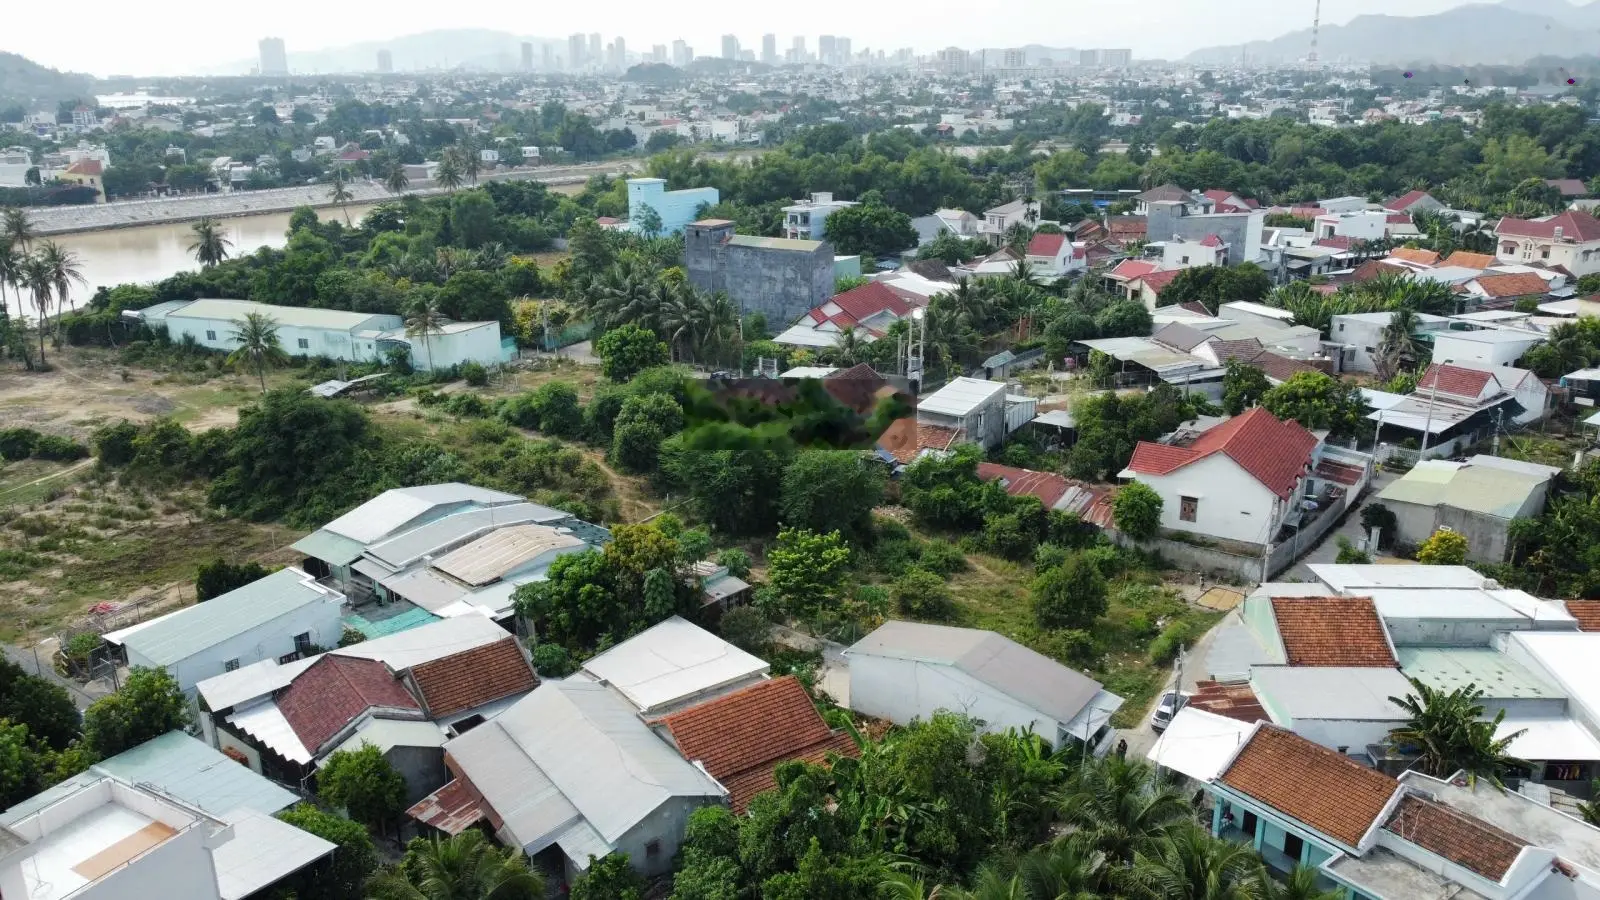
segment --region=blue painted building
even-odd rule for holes
[[[653,208],[661,220],[661,235],[674,235],[682,232],[684,227],[698,218],[697,212],[702,205],[717,205],[720,201],[720,192],[714,187],[706,187],[667,191],[665,179],[649,177],[628,179],[629,229],[636,231],[645,207]]]

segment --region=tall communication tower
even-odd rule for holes
[[[1308,57],[1308,62],[1315,66],[1318,62],[1318,39],[1320,27],[1320,10],[1321,0],[1316,0],[1310,51]]]

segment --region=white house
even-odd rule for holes
[[[1504,217],[1495,226],[1496,257],[1500,262],[1523,264],[1541,263],[1548,266],[1560,266],[1577,277],[1600,272],[1600,220],[1581,210],[1569,210],[1557,216],[1532,220]]]
[[[783,208],[785,219],[783,237],[790,239],[811,240],[824,240],[826,236],[826,218],[836,211],[856,205],[856,201],[835,200],[831,192],[815,192],[809,198]]]
[[[913,229],[917,232],[919,246],[927,244],[941,234],[947,233],[959,237],[968,238],[977,237],[980,220],[972,213],[959,209],[940,209],[929,215],[915,218],[911,222]]]
[[[338,644],[342,632],[340,613],[345,595],[321,584],[301,569],[290,567],[217,597],[105,635],[104,640],[124,650],[129,667],[164,668],[185,692],[192,692],[201,680],[264,660],[291,660]]]
[[[1384,331],[1392,320],[1394,312],[1375,312],[1333,315],[1330,325],[1330,342],[1343,345],[1341,371],[1375,372],[1377,368],[1376,356]],[[1447,317],[1417,312],[1418,332],[1445,332],[1451,322]]]
[[[1515,329],[1483,329],[1468,331],[1443,331],[1434,336],[1433,359],[1452,363],[1495,367],[1510,366],[1520,359],[1531,349],[1547,340],[1546,336],[1532,332]]]
[[[979,226],[978,233],[993,246],[999,246],[1007,230],[1019,223],[1031,223],[1037,221],[1040,211],[1040,205],[1036,202],[1017,200],[985,211],[983,220]]]
[[[1162,269],[1173,270],[1212,265],[1225,265],[1228,258],[1228,246],[1217,234],[1209,234],[1198,240],[1170,240],[1163,243]]]
[[[1388,218],[1390,214],[1383,211],[1371,211],[1364,210],[1347,213],[1327,214],[1317,216],[1314,221],[1313,232],[1317,239],[1337,237],[1348,237],[1359,240],[1379,240],[1385,237],[1389,223]]]
[[[1059,277],[1073,271],[1081,271],[1087,268],[1086,248],[1084,244],[1071,242],[1064,234],[1034,234],[1026,249],[1026,260],[1034,271],[1047,277]]]
[[[189,302],[170,302],[123,314],[151,328],[165,328],[173,341],[191,340],[208,349],[231,351],[239,346],[235,335],[249,313],[265,315],[275,323],[281,348],[290,356],[322,357],[353,362],[383,361],[391,350],[407,351],[415,367],[427,369],[450,368],[470,361],[493,366],[505,361],[498,322],[447,322],[425,336],[408,334],[403,316],[328,309],[280,306],[235,299],[202,299]]]
[[[1057,749],[1081,743],[1100,753],[1113,735],[1108,722],[1124,699],[1103,689],[1101,683],[992,631],[890,620],[846,650],[850,671],[849,708],[866,715],[905,725],[944,710],[978,718],[986,730],[1030,729]]]
[[[1254,544],[1270,543],[1303,492],[1302,485],[1312,468],[1321,440],[1294,420],[1281,421],[1258,406],[1203,433],[1186,447],[1141,441],[1122,476],[1146,484],[1163,499],[1161,528]]]
[[[920,424],[939,426],[961,432],[963,440],[979,444],[987,450],[999,446],[1007,433],[1006,384],[967,377],[957,377],[934,393],[918,400],[917,419]]]

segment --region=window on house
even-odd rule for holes
[[[297,345],[299,349],[309,349],[309,343],[308,339],[304,338],[297,338]]]
[[[1547,247],[1541,251],[1541,259],[1549,259],[1550,255],[1550,251]]]
[[[1180,497],[1180,519],[1183,521],[1192,522],[1196,521],[1197,515],[1198,498],[1190,497]]]
[[[658,858],[661,853],[661,846],[659,840],[651,840],[647,842],[645,849],[647,858]]]
[[[480,714],[473,714],[454,723],[450,727],[451,731],[458,736],[467,732],[477,727],[486,721],[484,717]]]
[[[224,661],[224,672],[230,672],[238,669],[240,664],[238,658],[235,658]]]
[[[298,652],[292,652],[281,656],[277,660],[279,664],[286,664],[294,662],[301,657]]]
[[[1241,818],[1240,823],[1241,830],[1247,835],[1254,835],[1257,829],[1257,817],[1255,813],[1251,812],[1245,812]]]
[[[1338,328],[1339,331],[1342,332],[1345,330],[1345,323],[1339,323]]]
[[[308,631],[294,636],[294,645],[298,653],[306,653],[310,651],[311,647],[311,635]]]
[[[216,332],[213,330],[206,330],[206,336],[207,340],[216,340]]]
[[[1304,849],[1304,844],[1303,839],[1296,835],[1292,834],[1286,834],[1283,849],[1286,856],[1293,860],[1300,860]]]
[[[1181,263],[1186,265],[1190,262],[1190,257],[1186,255],[1181,257]]]

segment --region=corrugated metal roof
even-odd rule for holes
[[[448,737],[438,725],[430,721],[371,718],[364,723],[348,738],[328,752],[355,751],[370,743],[384,753],[396,746],[413,747],[443,747]],[[327,760],[324,756],[319,762],[319,766]]]
[[[317,559],[333,566],[341,566],[348,565],[360,557],[365,547],[362,542],[320,528],[290,546],[309,557]]]
[[[556,838],[581,817],[577,809],[511,734],[498,717],[446,743],[446,751],[474,786],[478,787],[485,801],[526,853],[535,854],[554,843]]]
[[[384,637],[426,625],[441,618],[426,609],[417,607],[398,614],[380,618],[368,618],[359,614],[350,614],[342,617],[342,623],[347,627],[355,629],[369,639]]]
[[[216,815],[242,808],[269,815],[294,804],[299,799],[294,793],[257,774],[203,742],[176,730],[155,738],[99,763],[72,779],[13,806],[0,815],[0,825],[10,825],[69,794],[83,785],[108,776],[133,784],[147,784],[209,814]]]
[[[1473,684],[1482,689],[1487,700],[1531,699],[1564,699],[1565,693],[1504,653],[1485,647],[1400,647],[1395,651],[1403,673],[1432,687],[1447,692]]]
[[[1322,667],[1259,665],[1251,669],[1251,686],[1268,710],[1293,720],[1313,719],[1318,720],[1404,721],[1407,714],[1388,698],[1406,696],[1414,690],[1399,669],[1371,667]]]
[[[460,600],[468,594],[467,589],[428,568],[420,568],[409,572],[380,579],[380,584],[402,598],[436,614],[442,609]]]
[[[330,603],[336,607],[343,601],[340,593],[316,585],[313,577],[291,566],[235,590],[133,629],[107,634],[105,639],[124,645],[159,666],[171,665],[282,616],[316,603]]]
[[[537,504],[519,502],[511,504],[466,510],[444,516],[370,545],[367,552],[372,557],[397,570],[405,568],[425,556],[440,554],[479,534],[496,528],[525,523],[550,524],[571,519],[570,513]]]
[[[551,551],[574,550],[587,546],[580,540],[549,526],[527,524],[500,528],[453,551],[433,563],[432,567],[473,587],[485,585],[500,579],[509,572]]]
[[[231,714],[227,717],[227,721],[237,726],[279,756],[292,762],[303,764],[311,762],[314,756],[300,739],[276,703],[269,699]]]
[[[1429,460],[1420,463],[1404,476],[1386,487],[1379,495],[1380,500],[1426,506],[1443,505],[1505,519],[1515,518],[1534,493],[1545,489],[1549,476],[1542,474],[1529,474],[1509,468]]]
[[[769,670],[768,664],[678,616],[674,616],[586,662],[582,668],[594,677],[613,686],[642,712],[650,713],[696,695],[760,676]]]
[[[1367,588],[1482,588],[1488,579],[1467,566],[1443,566],[1364,564],[1308,564],[1308,568],[1321,581],[1338,592],[1347,594]]]
[[[1006,383],[966,377],[957,377],[934,393],[918,400],[918,411],[961,417],[965,416],[998,394],[1002,394],[1006,389]]]
[[[381,314],[352,312],[324,308],[279,306],[238,299],[210,299],[202,298],[179,309],[167,312],[166,319],[200,319],[240,321],[249,313],[269,315],[279,325],[292,327],[321,328],[348,331],[356,329],[376,319],[381,321],[381,327],[394,327],[393,323],[401,317]]]
[[[335,851],[336,845],[322,838],[254,810],[239,810],[222,818],[233,826],[233,837],[211,851],[221,900],[242,900]]]
[[[375,542],[441,506],[473,503],[484,506],[515,503],[521,499],[514,495],[459,483],[440,484],[396,489],[386,491],[324,526],[324,530],[367,544]]]
[[[446,618],[398,633],[341,648],[333,652],[339,655],[379,660],[398,672],[416,665],[504,639],[508,633],[485,615],[467,615],[453,618]]]
[[[1102,685],[1086,676],[992,631],[890,620],[849,648],[848,655],[869,655],[951,666],[1064,724],[1072,721],[1101,691]]]

